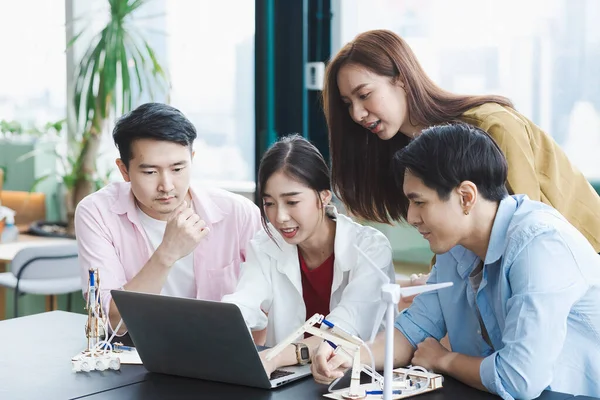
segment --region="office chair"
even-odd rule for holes
[[[70,312],[72,293],[81,290],[81,282],[78,262],[77,243],[73,243],[28,247],[21,250],[17,253],[11,263],[11,272],[0,273],[0,285],[14,290],[14,317],[18,317],[18,301],[21,294],[55,295],[68,294],[67,307]]]

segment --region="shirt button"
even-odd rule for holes
[[[480,335],[481,335],[481,330],[477,330],[477,334]]]

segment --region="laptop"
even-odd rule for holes
[[[310,375],[310,365],[284,367],[277,370],[269,377],[263,367],[258,351],[267,347],[257,348],[247,327],[239,308],[234,304],[117,290],[112,290],[111,293],[125,325],[143,364],[148,371],[153,372],[261,388],[271,389]]]

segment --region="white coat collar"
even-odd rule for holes
[[[356,263],[358,255],[355,249],[352,245],[357,242],[356,236],[357,230],[357,224],[348,217],[337,212],[336,207],[329,204],[326,208],[326,215],[336,221],[336,235],[334,241],[334,252],[335,256],[334,269],[334,274],[332,286],[332,294],[339,287],[343,279],[343,273],[349,271]],[[276,267],[278,271],[287,276],[297,289],[299,293],[302,293],[300,269],[297,246],[289,244],[285,241],[279,232],[269,222],[269,229],[272,235],[272,239],[267,235],[263,235],[257,243],[259,251],[265,252],[276,261]]]

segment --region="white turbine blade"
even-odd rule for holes
[[[436,290],[452,286],[454,282],[442,282],[444,283],[432,284],[427,284],[418,286],[404,287],[401,288],[400,291],[402,297],[406,297],[416,295],[422,293]]]
[[[376,336],[379,332],[379,328],[381,327],[385,314],[386,310],[386,304],[382,301],[377,310],[375,319],[373,319],[377,322],[373,325],[373,328],[369,339],[368,344],[372,344],[374,341]]]
[[[395,282],[390,282],[390,277],[389,277],[373,262],[371,258],[366,255],[355,243],[354,245],[353,245],[356,249],[363,257],[368,263],[376,272],[384,282],[389,283],[393,283]]]

